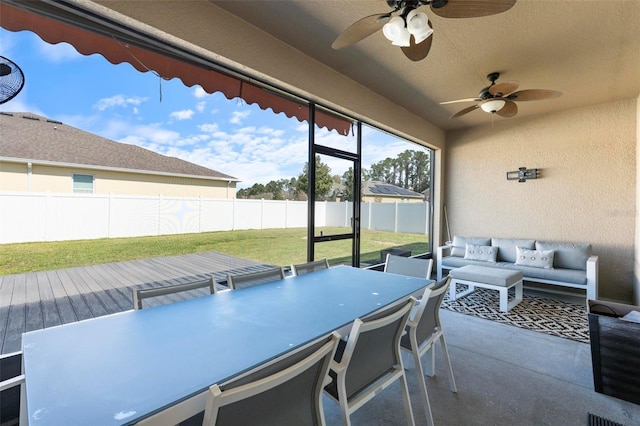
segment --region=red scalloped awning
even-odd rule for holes
[[[28,30],[34,32],[45,41],[51,44],[67,42],[83,55],[100,54],[113,64],[129,63],[140,72],[155,71],[165,79],[178,78],[187,86],[199,85],[209,93],[222,92],[228,99],[241,98],[249,104],[255,103],[263,110],[270,108],[276,113],[284,113],[288,117],[295,117],[300,121],[309,121],[309,109],[305,106],[253,84],[202,65],[187,62],[178,58],[116,39],[96,32],[2,2],[0,6],[0,26],[10,31]],[[344,118],[317,110],[315,116],[315,121],[317,126],[337,131],[341,135],[348,135],[352,122]]]

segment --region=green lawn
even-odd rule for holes
[[[150,237],[10,244],[0,245],[0,275],[16,274],[146,258],[214,251],[266,263],[285,266],[306,261],[306,228],[232,231]],[[414,255],[428,251],[428,237],[424,235],[363,230],[361,234],[361,262],[378,263],[380,250],[395,247],[411,250]],[[351,252],[351,240],[340,240],[316,245],[315,259],[326,257],[334,264],[347,261]],[[324,234],[343,232],[339,229],[331,228],[323,228]]]

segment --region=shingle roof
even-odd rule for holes
[[[422,194],[394,185],[377,181],[367,181],[363,183],[363,195],[405,198],[410,198],[423,199],[424,197]]]
[[[237,181],[238,179],[226,174],[173,157],[168,157],[134,145],[116,142],[32,113],[12,113],[0,112],[0,158],[13,158],[34,161],[43,161],[68,165],[82,165],[113,169],[124,169],[128,171],[155,172],[160,174],[185,175],[203,178]]]

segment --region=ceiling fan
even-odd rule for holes
[[[440,103],[441,105],[464,102],[477,102],[479,103],[463,109],[452,115],[450,118],[456,118],[466,114],[479,108],[488,113],[495,114],[507,118],[515,116],[518,112],[518,108],[515,102],[526,101],[544,100],[558,97],[563,94],[557,91],[541,89],[531,89],[516,91],[519,86],[519,82],[515,81],[509,81],[497,84],[495,82],[500,76],[499,72],[494,72],[487,75],[487,79],[492,83],[480,91],[477,97],[453,100]]]
[[[517,0],[387,0],[387,5],[393,9],[387,13],[370,15],[360,19],[345,29],[332,44],[332,49],[340,49],[354,44],[382,29],[384,35],[393,45],[400,46],[404,54],[412,61],[420,61],[427,56],[431,47],[433,29],[427,14],[422,11],[420,7],[428,5],[433,13],[443,18],[464,18],[488,16],[501,13],[511,9]]]
[[[15,97],[23,88],[25,80],[23,72],[18,65],[9,59],[2,56],[0,56],[0,104],[7,102]]]

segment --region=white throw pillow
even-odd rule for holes
[[[497,252],[498,251],[496,247],[470,244],[466,244],[465,254],[464,259],[473,260],[483,261],[495,263],[496,262]]]
[[[542,268],[551,269],[553,268],[554,250],[533,250],[516,247],[516,260],[515,264],[518,265]]]

